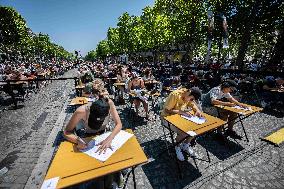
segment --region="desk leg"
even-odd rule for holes
[[[206,149],[205,147],[208,159],[208,162],[211,163],[211,161],[208,150],[207,151],[207,147]]]
[[[136,189],[136,184],[135,171],[135,167],[132,167],[132,173],[134,186],[134,189]]]
[[[247,142],[249,142],[249,140],[245,129],[241,118],[239,113],[238,116],[240,122],[245,135]]]

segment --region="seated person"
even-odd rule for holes
[[[123,67],[118,67],[117,76],[116,74],[117,79],[116,82],[119,83],[126,83],[126,82],[128,78],[127,74],[125,73],[125,69],[121,68]],[[118,96],[119,95],[118,97],[120,102],[123,102],[123,95],[125,90],[125,86],[117,86],[119,92]]]
[[[236,91],[237,84],[235,81],[231,80],[226,80],[228,81],[225,81],[220,85],[211,89],[208,93],[202,96],[202,104],[203,110],[204,112],[219,118],[225,121],[228,121],[228,128],[226,132],[226,135],[236,139],[241,139],[241,136],[236,133],[233,129],[234,123],[234,121],[237,117],[237,113],[236,113],[221,109],[219,109],[219,114],[217,110],[217,108],[213,106],[215,105],[232,106],[238,105],[244,107],[242,104],[233,97],[232,97],[230,93],[232,93],[235,89]],[[222,142],[224,141],[224,137],[221,133],[221,129],[218,129],[217,138],[221,140]]]
[[[128,91],[130,92],[136,90],[141,90],[145,89],[145,87],[143,79],[139,78],[136,72],[133,72],[132,75],[132,79],[129,81],[128,86]],[[133,97],[133,102],[135,106],[136,114],[137,116],[138,114],[138,110],[141,102],[142,102],[144,109],[146,113],[146,117],[148,120],[148,104],[146,100],[138,97]]]
[[[270,90],[268,91],[275,90],[283,90],[284,86],[284,80],[281,78],[274,79],[273,77],[268,77],[265,81],[264,79],[263,88],[265,90]]]
[[[100,87],[104,86],[104,82],[100,79],[96,79],[92,82],[90,82],[86,84],[83,90],[83,92],[82,96],[85,97],[93,98],[94,96],[93,91],[97,88],[102,88]]]
[[[104,133],[109,123],[109,117],[111,116],[114,121],[115,125],[114,129],[108,137],[103,141],[99,144],[100,146],[97,153],[104,153],[107,148],[111,148],[111,144],[113,139],[120,131],[122,127],[121,121],[113,101],[106,96],[105,89],[97,89],[96,94],[98,99],[90,105],[84,105],[79,107],[72,116],[70,120],[64,129],[64,137],[69,141],[75,144],[79,150],[87,148],[87,144],[86,141],[75,134],[74,131],[81,122],[86,134],[91,134],[95,135]],[[106,188],[110,188],[113,182],[114,176],[118,177],[118,175],[111,174],[95,180],[90,183],[86,183],[92,185],[91,189],[94,187],[103,189]]]
[[[195,116],[201,117],[202,115],[200,110],[195,102],[196,101],[200,98],[201,94],[200,90],[196,87],[192,88],[186,87],[187,88],[182,88],[171,92],[167,98],[162,110],[161,115],[162,123],[166,125],[167,124],[168,124],[163,118],[166,116],[172,115],[174,114],[187,115],[191,114],[189,112],[184,110],[186,110],[189,106],[193,111]],[[193,138],[188,138],[181,142],[183,140],[186,136],[187,138],[187,134],[179,130],[175,127],[171,125],[170,124],[171,129],[175,132],[177,133],[176,140],[176,142],[180,142],[182,143],[175,147],[177,157],[180,161],[184,161],[184,157],[181,151],[182,150],[183,150],[192,156],[195,156],[195,154],[191,146],[190,147],[190,142]]]
[[[284,90],[284,81],[282,78],[278,78],[274,79],[273,77],[267,77],[263,82],[263,88],[262,86],[263,92],[262,96],[263,94],[264,102],[265,102],[264,107],[271,107],[276,104],[278,103],[283,104],[284,102],[283,98],[284,94],[282,93],[277,93],[277,91],[281,91]]]
[[[149,68],[145,70],[144,73],[143,80],[146,82],[150,82],[155,80],[155,78],[152,73],[152,70]],[[152,90],[154,89],[154,84],[152,83],[148,83],[146,86],[147,90],[151,91]]]

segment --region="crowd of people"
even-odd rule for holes
[[[74,67],[74,63],[70,61],[45,61],[37,60],[39,61],[20,60],[22,61],[16,60],[2,59],[0,66],[0,91],[1,91],[13,97],[17,94],[24,98],[31,90],[38,89],[48,83],[44,81],[33,82],[37,79],[43,79],[56,78],[61,75],[62,75],[68,70]],[[15,104],[15,99],[14,102]]]
[[[253,104],[266,107],[275,103],[282,107],[284,103],[283,100],[284,82],[283,78],[279,77],[230,73],[222,74],[217,71],[212,71],[196,70],[180,64],[173,65],[160,63],[154,65],[148,62],[130,62],[126,64],[94,62],[96,63],[87,62],[81,64],[78,70],[78,76],[85,85],[83,96],[88,97],[94,97],[94,93],[99,85],[106,86],[104,92],[118,95],[114,99],[119,102],[125,100],[123,94],[130,94],[129,99],[134,105],[135,116],[139,116],[139,108],[142,103],[147,120],[149,117],[149,105],[147,96],[141,95],[141,91],[147,92],[160,92],[160,96],[164,99],[163,107],[160,113],[162,122],[164,116],[175,114],[188,114],[187,108],[193,110],[195,116],[201,116],[205,113],[229,122],[226,130],[218,129],[215,138],[223,144],[227,136],[231,137],[235,139],[239,139],[243,138],[234,130],[234,121],[237,116],[236,114],[225,110],[217,112],[214,105],[231,106],[237,105],[243,108],[248,108],[242,103]],[[172,128],[177,134],[176,141],[181,144],[176,147],[177,158],[182,161],[184,160],[182,150],[193,156],[195,155],[191,144],[194,144],[194,138],[190,138],[183,141],[185,133],[173,128]],[[114,83],[123,83],[126,85],[119,85],[114,89]],[[135,91],[137,95],[132,95]]]

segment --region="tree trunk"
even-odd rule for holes
[[[245,27],[244,26],[243,34],[241,39],[241,43],[239,49],[236,61],[237,65],[239,65],[239,69],[242,70],[243,70],[244,66],[244,62],[243,61],[245,57],[246,52],[250,43],[251,37],[251,32],[253,29],[255,24],[255,20],[258,9],[261,3],[261,1],[256,0],[256,1],[253,7],[252,6],[251,14],[248,16]]]
[[[275,45],[274,50],[273,48],[272,56],[267,66],[270,67],[274,67],[281,63],[282,60],[283,62],[284,56],[284,28],[282,28],[281,32],[276,44]]]

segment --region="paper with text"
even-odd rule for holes
[[[188,120],[193,122],[197,124],[202,124],[206,122],[206,119],[202,117],[192,116],[187,116],[181,115],[181,117]]]
[[[120,131],[114,138],[111,145],[112,147],[112,149],[108,148],[107,149],[105,153],[102,152],[100,155],[99,152],[96,152],[100,146],[98,144],[107,138],[111,133],[112,132],[108,132],[96,137],[97,138],[92,139],[88,144],[88,148],[80,151],[92,157],[104,162],[105,161],[116,151],[129,139],[134,135],[124,131]]]
[[[52,178],[44,181],[41,187],[41,189],[55,189],[59,180],[59,177],[54,177],[56,178]]]
[[[236,105],[237,106],[233,106],[232,108],[239,109],[247,111],[252,111],[252,108],[250,107],[246,107],[246,108]]]

